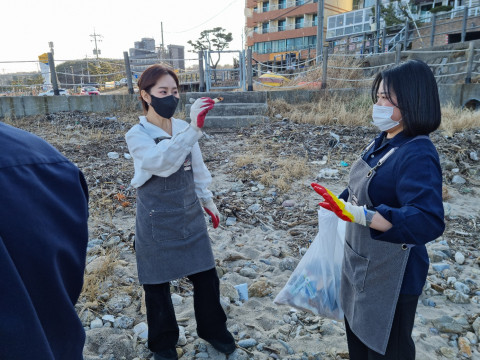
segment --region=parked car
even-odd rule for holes
[[[39,93],[38,96],[54,96],[55,94],[53,89],[51,89],[45,92]],[[68,96],[70,95],[66,89],[58,89],[59,91],[59,95],[62,96]]]
[[[123,78],[118,81],[120,87],[121,86],[127,86],[128,84],[127,78]]]
[[[100,93],[98,89],[94,87],[85,87],[81,89],[80,95],[100,95]]]

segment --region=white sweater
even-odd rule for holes
[[[176,172],[182,166],[187,155],[192,153],[192,170],[194,175],[195,191],[197,195],[200,199],[207,199],[213,196],[212,192],[208,190],[211,180],[211,176],[203,161],[202,155],[198,144],[198,140],[203,134],[199,129],[191,126],[183,120],[172,118],[172,135],[171,139],[165,139],[156,144],[153,139],[159,137],[169,137],[169,134],[159,127],[148,122],[145,116],[139,116],[140,124],[135,125],[127,132],[125,136],[129,151],[134,160],[134,165],[135,173],[130,185],[136,188],[141,186],[145,183],[154,175],[162,177],[167,177]]]

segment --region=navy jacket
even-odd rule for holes
[[[86,184],[81,171],[50,145],[35,135],[0,123],[0,336],[0,359],[5,360],[81,360],[85,337],[85,333],[74,307],[82,288],[88,235],[87,225],[88,213],[88,196]]]
[[[382,156],[394,147],[398,147],[395,153],[386,160],[384,164],[377,168],[376,175],[372,178],[368,191],[374,207],[384,218],[391,222],[393,227],[385,232],[370,229],[372,239],[397,243],[406,243],[416,245],[411,249],[401,290],[402,294],[420,295],[425,283],[428,271],[429,261],[425,244],[441,236],[445,227],[442,194],[442,174],[438,154],[434,145],[429,139],[421,138],[408,143],[412,138],[400,133],[382,146],[382,141],[386,133],[381,133],[375,140],[375,145],[363,156],[363,160],[367,162],[371,167],[375,166]],[[348,197],[348,189],[339,196],[345,201]]]

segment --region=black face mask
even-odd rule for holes
[[[156,97],[150,94],[151,98],[150,106],[152,106],[156,113],[162,117],[168,119],[172,117],[177,107],[179,100],[178,98],[172,95],[161,98]]]

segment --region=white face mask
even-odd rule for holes
[[[373,124],[381,131],[386,131],[398,125],[399,125],[399,121],[395,121],[391,119],[394,111],[394,107],[388,106],[380,106],[374,104],[372,114]]]

